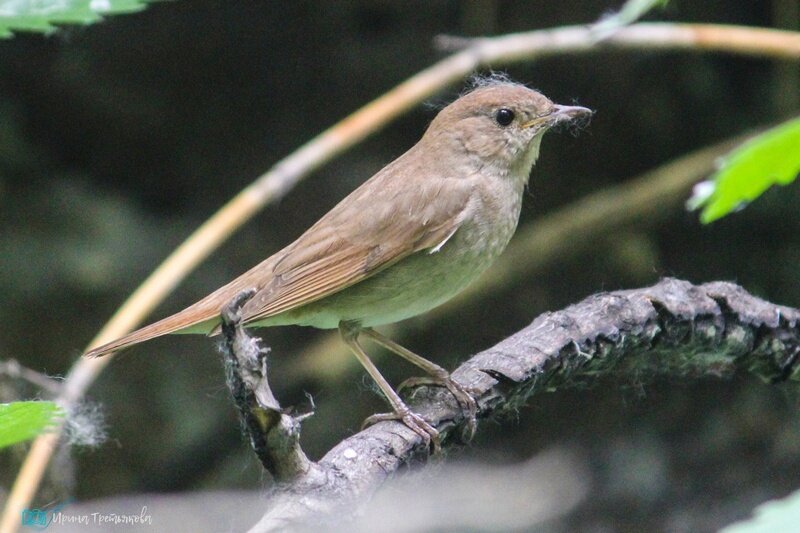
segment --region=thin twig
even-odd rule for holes
[[[665,279],[650,288],[597,294],[564,310],[540,315],[532,324],[497,345],[472,357],[453,372],[452,377],[476,396],[481,418],[517,411],[534,394],[595,382],[600,375],[640,381],[668,375],[671,379],[726,378],[737,372],[748,372],[768,383],[800,382],[800,310],[772,304],[751,295],[735,284],[715,282],[697,286],[685,281]],[[312,522],[321,530],[326,525],[345,523],[394,472],[424,448],[421,437],[396,421],[377,424],[339,443],[320,461],[312,479],[302,477],[271,495],[265,514],[251,532],[280,531]],[[415,390],[408,404],[440,430],[445,445],[458,435],[464,420],[460,407],[442,389],[423,387]]]
[[[90,348],[112,340],[132,330],[199,264],[235,231],[268,203],[279,199],[307,175],[436,92],[484,66],[533,60],[557,54],[595,51],[607,47],[637,50],[682,49],[724,52],[781,59],[800,59],[800,33],[768,29],[700,24],[636,24],[620,30],[599,44],[589,26],[574,26],[476,40],[467,47],[420,72],[325,131],[282,160],[240,193],[201,226],[158,267],[128,299],[89,344]],[[8,499],[0,524],[0,533],[12,533],[18,529],[20,512],[29,505],[60,437],[61,429],[57,427],[51,432],[37,438],[23,464]],[[67,408],[81,398],[112,358],[108,356],[100,359],[79,359],[67,375],[59,402]]]
[[[35,371],[24,366],[14,359],[4,361],[0,361],[0,375],[5,375],[11,378],[22,379],[46,391],[53,396],[58,395],[61,391],[62,385],[62,381],[59,379],[52,378],[42,373]]]
[[[611,36],[598,42],[591,26],[572,26],[506,35],[499,37],[471,39],[440,37],[437,43],[445,48],[456,49],[476,55],[483,61],[500,60],[508,62],[536,59],[556,54],[596,52],[609,49],[669,50],[711,51],[753,56],[795,60],[800,59],[800,33],[783,30],[726,25],[702,24],[639,23],[618,30]]]

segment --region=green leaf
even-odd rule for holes
[[[657,7],[663,7],[667,5],[668,0],[628,0],[618,12],[600,19],[592,28],[598,39],[603,39],[622,27],[629,25],[635,22],[651,10]]]
[[[690,210],[702,207],[701,219],[703,223],[709,223],[722,217],[756,199],[765,191],[775,184],[785,185],[794,181],[800,172],[800,118],[796,118],[776,127],[748,141],[723,158],[718,171],[709,181],[698,184],[687,204]]]
[[[54,32],[57,28],[53,24],[80,24],[87,25],[101,20],[104,15],[110,15],[137,12],[142,10],[146,7],[146,3],[153,0],[0,0],[0,38],[7,38],[12,36],[14,31],[23,31],[38,32],[48,34]]]
[[[0,404],[0,450],[10,445],[30,439],[45,431],[55,423],[55,419],[62,416],[62,411],[54,402],[44,401],[26,401]]]
[[[786,531],[796,531],[800,520],[800,490],[783,499],[771,501],[761,505],[755,509],[753,518],[745,521],[738,522],[720,530],[720,533],[768,533]]]

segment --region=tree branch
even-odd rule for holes
[[[264,467],[279,483],[291,481],[301,476],[309,477],[316,466],[307,457],[299,445],[300,424],[309,414],[295,417],[285,413],[274,396],[268,382],[267,367],[267,357],[270,350],[259,346],[259,339],[248,336],[241,323],[241,308],[255,293],[254,288],[239,294],[222,312],[222,326],[223,342],[221,346],[226,370],[226,381],[239,411],[243,426],[249,437],[252,448]]]
[[[493,347],[472,357],[451,374],[454,379],[475,393],[481,419],[518,409],[534,394],[591,382],[604,375],[645,380],[661,376],[689,379],[704,377],[726,378],[741,370],[755,375],[770,383],[800,380],[800,311],[758,299],[733,283],[715,282],[697,286],[685,281],[668,278],[649,288],[597,294],[561,311],[541,314],[532,324]],[[363,503],[394,471],[424,450],[423,442],[415,433],[398,422],[381,422],[341,442],[320,460],[312,476],[301,476],[271,495],[266,513],[251,532],[277,531],[297,523],[335,521],[331,512]],[[444,445],[452,441],[464,419],[456,402],[442,389],[421,387],[413,392],[408,404],[434,424],[442,434]]]

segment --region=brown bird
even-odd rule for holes
[[[390,418],[400,419],[427,441],[438,441],[438,432],[421,417],[411,412],[369,359],[358,340],[361,333],[432,375],[427,382],[447,387],[468,410],[468,421],[474,427],[475,401],[464,388],[452,380],[445,369],[413,353],[372,329],[426,312],[453,297],[484,271],[505,248],[517,226],[524,191],[544,133],[556,124],[592,114],[584,107],[556,105],[537,91],[505,80],[487,80],[440,111],[419,142],[351,193],[293,243],[188,308],[88,352],[86,356],[101,356],[168,333],[218,334],[221,309],[243,290],[254,289],[256,294],[241,308],[242,324],[255,327],[293,324],[339,329],[342,338],[382,390],[394,410],[392,414],[370,416],[368,422]]]

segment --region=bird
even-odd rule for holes
[[[399,419],[429,443],[438,444],[438,431],[423,417],[413,412],[376,368],[359,341],[363,335],[425,371],[430,376],[416,381],[446,387],[464,408],[468,422],[474,433],[476,400],[440,366],[407,349],[373,328],[394,323],[423,313],[449,300],[487,269],[506,247],[517,227],[525,189],[539,153],[543,135],[554,126],[589,118],[593,112],[585,107],[558,105],[536,90],[507,79],[488,78],[480,81],[451,103],[440,110],[416,144],[349,194],[296,240],[230,282],[181,311],[86,352],[86,357],[99,357],[166,334],[177,333],[219,334],[222,309],[244,290],[254,294],[241,308],[241,322],[246,328],[297,325],[339,330],[340,336],[387,398],[393,412],[368,417],[367,424],[387,419]]]

